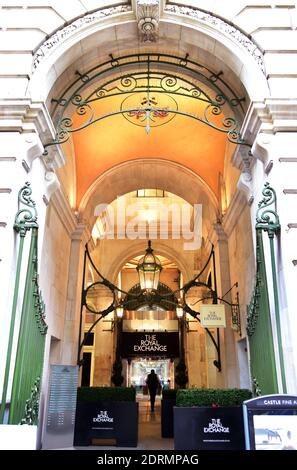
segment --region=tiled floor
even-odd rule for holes
[[[155,409],[154,413],[150,411],[150,404],[148,396],[138,395],[137,400],[139,403],[139,420],[138,443],[137,448],[105,447],[101,446],[99,447],[95,446],[85,447],[76,447],[80,450],[84,449],[93,450],[121,450],[125,449],[134,450],[172,450],[174,447],[173,439],[161,437],[161,406],[160,397],[156,397]]]
[[[144,396],[138,398],[139,404],[139,440],[137,449],[144,449],[167,450],[173,449],[173,439],[165,438],[161,438],[161,406],[160,397],[156,397],[155,410],[153,413],[150,410],[150,405],[148,397]]]

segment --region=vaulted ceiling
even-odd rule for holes
[[[216,195],[218,195],[218,175],[223,172],[225,149],[227,139],[226,135],[207,125],[187,116],[165,113],[153,117],[154,121],[150,121],[151,130],[147,133],[145,127],[146,122],[145,113],[141,114],[133,113],[131,117],[120,114],[106,118],[89,126],[82,130],[73,134],[73,138],[76,160],[77,194],[77,204],[81,199],[84,193],[100,174],[123,162],[138,159],[161,158],[179,163],[192,170],[203,179]],[[156,101],[163,101],[162,107],[172,109],[174,100],[178,109],[182,109],[194,115],[202,115],[206,104],[181,96],[151,94]],[[104,115],[120,109],[121,104],[126,97],[118,96],[92,104],[95,115]],[[81,126],[86,117],[75,114],[71,117],[75,126]],[[222,115],[212,117],[212,122],[221,127]],[[135,96],[129,95],[139,107],[138,101],[145,98],[145,94]],[[132,107],[131,103],[128,107]]]

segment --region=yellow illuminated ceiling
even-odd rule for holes
[[[181,115],[157,116],[148,135],[142,122],[143,116],[129,118],[119,114],[99,121],[79,131],[72,134],[75,152],[76,164],[77,192],[77,207],[84,194],[90,186],[102,173],[119,164],[130,160],[158,158],[175,162],[185,166],[197,174],[207,183],[214,193],[218,196],[218,175],[223,172],[225,148],[227,139],[226,134],[194,119]],[[133,100],[138,107],[140,101],[146,98],[144,93],[115,96],[91,103],[96,116],[118,111],[125,99],[129,102],[129,109],[133,104]],[[161,106],[166,108],[166,99],[168,103],[168,108],[173,109],[175,100],[177,109],[203,117],[206,103],[183,96],[173,95],[167,95],[163,95]],[[88,115],[82,116],[76,114],[72,116],[74,127],[78,127],[87,121]],[[211,121],[220,127],[224,117],[221,113],[219,116],[209,115]],[[155,101],[161,101],[161,97],[155,96]],[[164,124],[153,127],[156,123]]]
[[[94,240],[108,237],[108,234],[115,233],[118,229],[117,224],[118,220],[125,224],[125,230],[137,230],[138,235],[142,238],[151,237],[153,233],[160,233],[162,221],[167,223],[170,230],[174,229],[174,215],[180,214],[187,207],[191,225],[193,222],[193,207],[183,199],[176,195],[169,192],[162,192],[162,197],[157,196],[141,197],[137,195],[137,190],[118,197],[110,204],[99,212],[92,231],[92,236]],[[156,190],[151,189],[147,191],[152,194],[156,194]],[[141,194],[145,190],[140,190]]]

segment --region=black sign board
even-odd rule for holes
[[[220,407],[216,408],[204,407],[174,407],[174,438],[175,450],[245,450],[245,445],[242,407]]]
[[[297,450],[297,396],[283,395],[267,395],[244,402],[244,421],[246,441],[246,448],[254,450]]]
[[[74,446],[82,446],[91,445],[93,439],[115,439],[118,446],[133,447],[137,447],[138,425],[138,403],[132,402],[115,402],[109,401],[87,402],[77,401],[75,425],[74,440]]]
[[[179,332],[122,332],[121,351],[121,357],[142,356],[153,356],[173,358],[179,356]]]

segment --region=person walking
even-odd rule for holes
[[[158,377],[154,369],[152,369],[150,375],[149,373],[146,380],[146,384],[147,384],[150,396],[151,410],[151,412],[154,412],[154,409],[155,399],[158,387],[160,387],[160,382]]]

